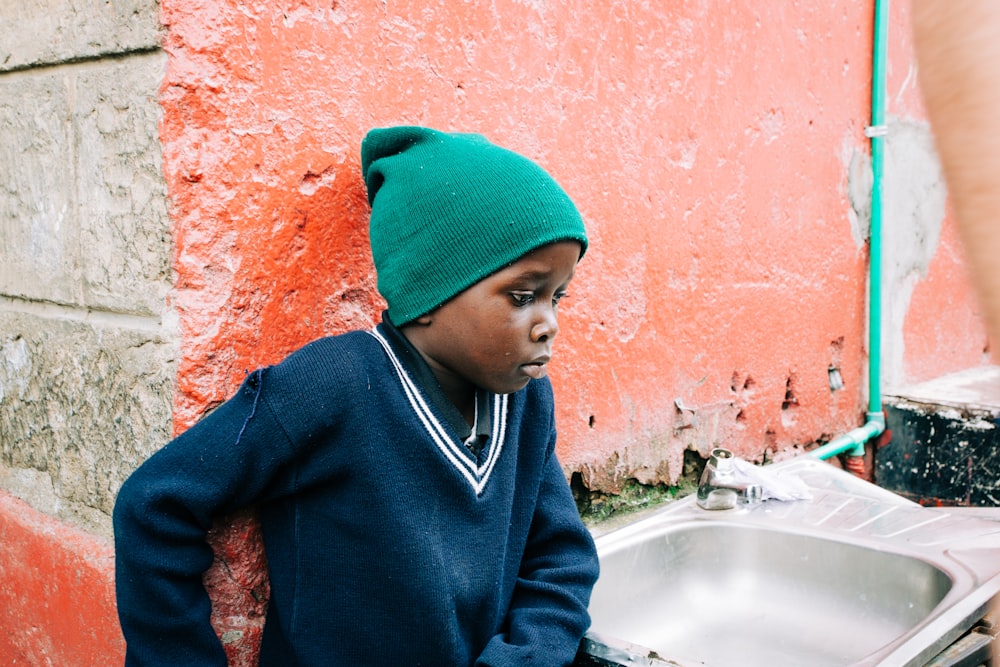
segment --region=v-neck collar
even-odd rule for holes
[[[380,329],[389,344],[434,408],[464,441],[473,436],[480,441],[490,436],[492,423],[488,396],[488,392],[477,388],[475,396],[475,434],[468,424],[465,418],[444,391],[430,367],[419,352],[400,330],[390,320],[386,312]]]
[[[480,389],[476,390],[476,415],[474,432],[456,407],[446,395],[429,367],[419,353],[398,329],[384,315],[382,324],[368,331],[383,347],[401,383],[410,405],[437,447],[449,462],[469,483],[477,495],[482,492],[501,453],[505,439],[508,396],[495,394]]]

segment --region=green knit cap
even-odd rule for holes
[[[361,145],[362,172],[371,206],[370,239],[380,294],[387,300],[390,319],[397,327],[424,315],[479,281],[539,247],[559,240],[574,240],[582,243],[581,257],[588,244],[583,219],[566,193],[543,169],[529,159],[494,144],[481,135],[446,133],[423,127],[394,127],[370,130]]]

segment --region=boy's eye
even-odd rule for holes
[[[510,296],[516,307],[523,307],[531,304],[537,299],[536,294],[532,292],[511,292]],[[557,306],[561,300],[567,296],[566,292],[562,292],[553,293],[552,300],[553,306]]]
[[[511,292],[510,295],[515,305],[516,306],[520,307],[529,305],[534,299],[534,294],[530,292]]]

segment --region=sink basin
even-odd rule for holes
[[[946,572],[923,560],[826,539],[726,523],[689,523],[662,528],[634,544],[621,545],[604,557],[606,573],[593,593],[593,624],[607,634],[629,638],[633,642],[709,665],[745,664],[739,659],[750,649],[760,664],[822,667],[854,663],[917,625],[943,600],[953,584]],[[640,604],[620,604],[626,600],[645,600]]]
[[[806,481],[813,498],[790,502],[767,501],[755,506],[719,511],[701,510],[690,497],[596,538],[602,569],[589,606],[593,622],[584,643],[585,652],[606,661],[598,664],[802,667],[882,665],[923,665],[982,617],[989,600],[1000,588],[1000,524],[953,510],[922,507],[814,459],[791,461],[774,469]]]

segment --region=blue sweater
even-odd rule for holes
[[[548,380],[534,381],[514,395],[489,395],[490,434],[480,451],[466,447],[441,408],[442,389],[417,382],[428,369],[389,324],[371,330],[315,340],[278,365],[252,373],[234,397],[155,454],[122,485],[114,512],[118,610],[127,641],[127,666],[226,665],[225,654],[209,622],[210,602],[201,580],[214,555],[204,538],[215,518],[250,504],[259,508],[272,590],[261,647],[261,666],[414,665],[568,665],[590,620],[586,607],[598,569],[594,544],[580,520],[556,455],[552,392]]]

